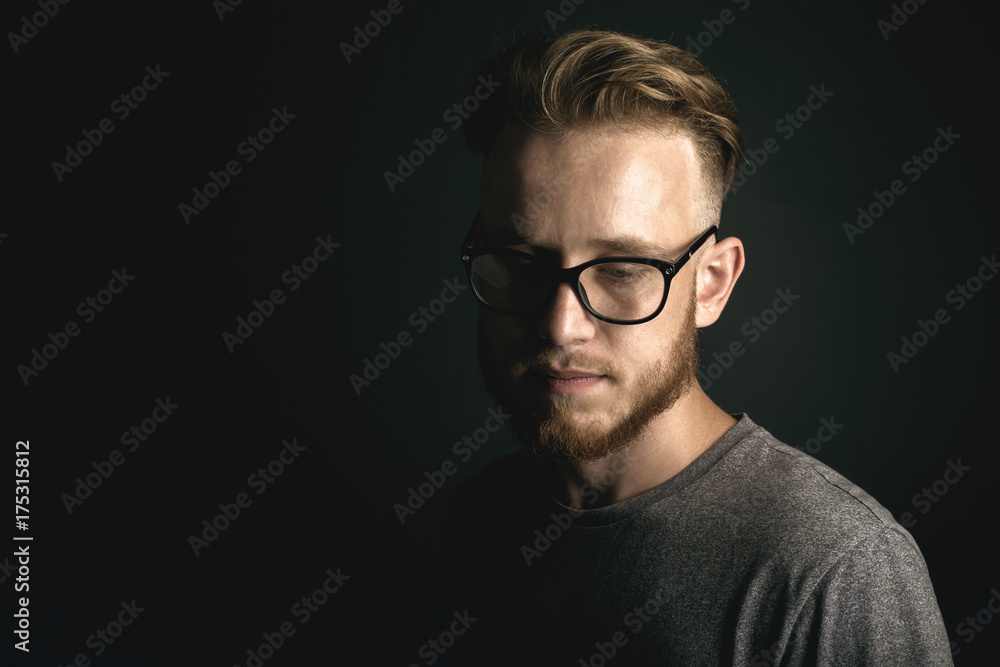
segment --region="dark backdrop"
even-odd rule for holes
[[[719,406],[751,417],[790,445],[803,447],[866,489],[909,526],[927,559],[959,665],[981,665],[1000,649],[1000,625],[985,608],[1000,584],[996,563],[996,307],[1000,281],[989,281],[998,248],[992,202],[997,173],[993,135],[996,18],[966,4],[940,2],[802,4],[751,1],[649,4],[636,2],[390,3],[317,3],[56,3],[15,1],[2,11],[5,132],[0,261],[3,289],[3,448],[30,439],[30,520],[26,532],[11,523],[0,554],[5,654],[16,664],[143,664],[254,664],[248,654],[285,623],[296,630],[265,664],[321,664],[329,656],[357,664],[426,664],[417,649],[440,630],[432,614],[434,553],[447,501],[461,481],[516,446],[506,431],[490,435],[476,451],[454,443],[478,436],[492,405],[477,376],[474,349],[476,303],[464,286],[456,249],[475,211],[480,160],[466,152],[452,107],[465,99],[474,69],[517,31],[557,32],[588,26],[635,31],[692,49],[729,88],[738,108],[751,161],[724,207],[722,232],[743,239],[749,264],[723,317],[702,335],[703,383]],[[30,536],[30,655],[11,650],[17,569],[14,536]],[[300,602],[340,568],[339,589],[306,617]],[[121,97],[145,79],[150,88],[124,119]],[[95,632],[119,632],[114,622],[132,602],[135,619],[108,645]],[[275,117],[275,132],[255,154],[243,143]],[[439,143],[409,172],[399,164],[434,135]],[[365,41],[355,33],[380,16],[391,20]],[[134,276],[116,295],[107,289],[115,271]],[[770,311],[779,292],[796,296],[785,313]],[[454,303],[438,302],[449,281],[458,285]],[[979,612],[979,631],[958,625]],[[304,265],[308,279],[292,279],[293,265]],[[95,140],[104,117],[115,127]],[[122,438],[134,425],[146,440]],[[180,203],[205,209],[185,216]]]

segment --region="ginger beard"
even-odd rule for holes
[[[538,456],[564,461],[594,461],[622,451],[638,438],[653,419],[670,408],[688,391],[695,379],[699,364],[698,335],[695,319],[696,299],[693,291],[677,336],[665,346],[655,363],[633,378],[631,386],[623,386],[624,374],[613,360],[602,360],[549,347],[534,355],[508,362],[487,349],[482,318],[480,319],[477,351],[480,369],[490,395],[512,416],[508,422],[520,442]],[[626,392],[623,398],[624,408],[617,411],[610,420],[590,420],[584,425],[570,418],[581,408],[576,398],[565,396],[548,396],[546,409],[527,404],[525,383],[535,381],[529,377],[531,367],[551,363],[586,369],[591,372],[607,375],[613,390]]]

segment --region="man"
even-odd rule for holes
[[[580,31],[550,41],[522,38],[488,69],[502,87],[466,126],[470,144],[486,155],[478,214],[460,253],[480,306],[479,353],[482,376],[526,450],[492,463],[455,494],[446,534],[447,571],[455,577],[446,608],[464,621],[435,656],[460,664],[621,665],[951,665],[948,640],[922,555],[911,537],[876,500],[822,463],[780,442],[744,414],[727,415],[698,385],[698,329],[717,321],[745,264],[741,241],[717,236],[721,205],[741,161],[741,138],[731,98],[695,58],[670,45],[613,32]]]

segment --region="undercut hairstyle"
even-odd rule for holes
[[[680,48],[662,42],[616,31],[580,30],[553,39],[529,35],[518,38],[485,66],[481,76],[492,77],[503,86],[484,101],[482,107],[468,118],[464,129],[466,141],[474,153],[489,155],[503,128],[513,122],[540,132],[562,136],[580,129],[655,129],[685,132],[695,143],[709,205],[717,222],[725,194],[729,191],[743,158],[742,137],[732,98],[721,85],[696,58]]]

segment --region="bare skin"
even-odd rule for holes
[[[624,131],[580,130],[561,138],[511,126],[503,132],[483,172],[480,243],[529,251],[567,268],[600,256],[633,255],[676,261],[717,217],[706,203],[700,165],[692,140],[685,134],[646,130]],[[522,372],[532,375],[522,402],[533,410],[548,410],[557,403],[567,426],[588,433],[605,433],[635,402],[657,361],[678,354],[687,310],[694,298],[694,325],[699,328],[713,324],[721,314],[745,263],[741,240],[731,237],[706,244],[673,278],[663,312],[651,321],[636,325],[615,325],[596,319],[583,306],[569,284],[563,284],[543,311],[530,317],[513,317],[481,309],[481,342],[500,368],[517,368],[516,362],[543,352],[553,355],[551,365]],[[591,461],[559,461],[556,497],[568,504],[582,507],[584,484],[607,489],[599,505],[608,505],[632,498],[666,481],[685,468],[736,423],[706,395],[692,375],[674,405],[654,417],[620,454]],[[606,364],[613,364],[614,374],[601,374]]]

